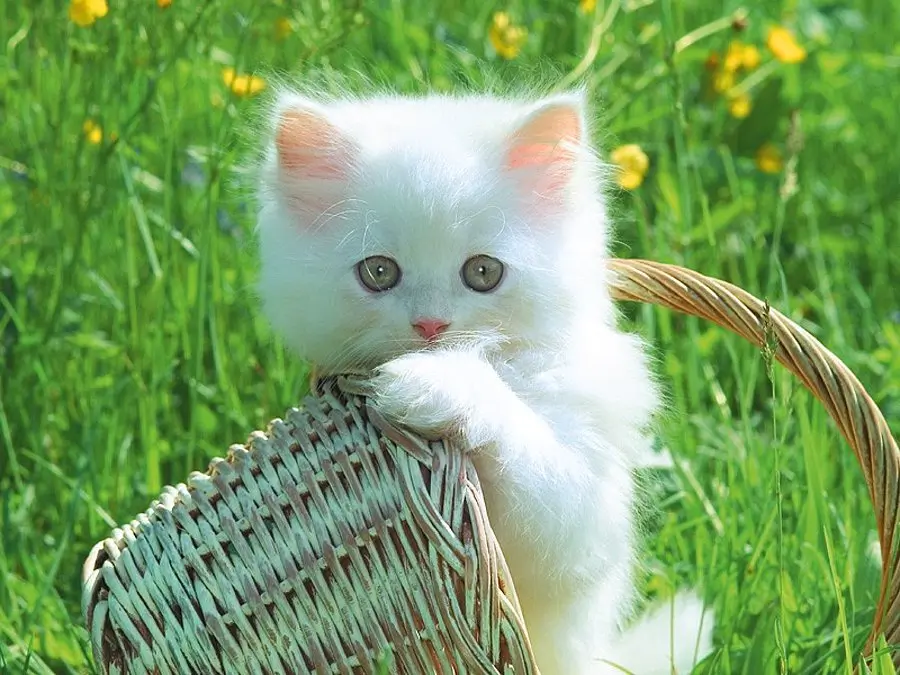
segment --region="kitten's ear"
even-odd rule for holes
[[[508,138],[504,169],[516,178],[526,194],[539,197],[544,203],[558,203],[562,200],[578,159],[578,149],[585,135],[584,100],[580,93],[556,97],[543,101],[529,113]]]
[[[315,104],[303,102],[292,102],[277,111],[274,142],[276,154],[279,179],[283,194],[290,207],[306,215],[318,216],[342,199],[356,154],[355,144],[328,119],[326,111]]]

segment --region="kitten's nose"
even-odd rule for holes
[[[412,323],[413,328],[425,339],[430,342],[436,339],[438,335],[444,331],[450,324],[440,319],[424,318],[426,319],[420,319]]]

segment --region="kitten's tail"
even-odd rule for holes
[[[641,618],[621,635],[609,660],[624,672],[636,675],[689,675],[696,664],[712,651],[713,616],[711,611],[706,609],[699,597],[692,593],[682,592]]]

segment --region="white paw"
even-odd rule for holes
[[[372,393],[371,401],[376,410],[389,420],[402,425],[424,436],[433,438],[464,431],[479,414],[484,394],[502,384],[492,367],[473,353],[459,351],[436,350],[410,353],[397,358],[381,366],[370,381]]]

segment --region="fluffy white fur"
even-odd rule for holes
[[[679,595],[673,613],[667,605],[623,632],[633,607],[633,466],[648,448],[644,432],[659,402],[640,340],[618,330],[606,279],[607,235],[600,166],[589,146],[585,102],[579,93],[528,102],[484,97],[385,97],[321,101],[282,92],[272,112],[272,133],[263,167],[260,192],[261,296],[270,319],[292,347],[324,371],[371,369],[380,412],[423,433],[459,433],[473,449],[493,525],[510,566],[543,675],[619,672],[608,660],[640,675],[685,672],[710,649],[711,620],[695,597]],[[380,293],[367,292],[356,278],[355,264],[369,255],[387,255],[399,263],[403,276],[396,288]],[[485,253],[505,263],[505,278],[494,292],[477,294],[464,285],[459,272],[466,258]],[[410,325],[422,316],[444,319],[450,328],[430,345]]]

